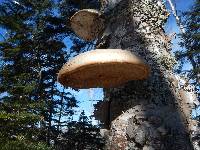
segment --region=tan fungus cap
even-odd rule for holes
[[[74,31],[77,35],[78,36],[83,39],[87,41],[91,41],[97,38],[98,34],[103,30],[104,26],[104,19],[100,18],[101,13],[99,11],[92,9],[84,9],[77,12],[72,16],[70,20],[71,24],[71,26]]]
[[[71,60],[65,64],[59,72],[58,77],[58,82],[66,86],[78,88],[85,88],[102,87],[107,88],[114,87],[131,80],[139,80],[146,79],[149,74],[149,68],[138,56],[134,55],[130,52],[125,50],[115,49],[97,49],[95,50],[89,51],[81,54],[75,57]]]

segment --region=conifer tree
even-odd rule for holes
[[[0,111],[1,129],[1,144],[6,145],[5,143],[20,141],[24,144],[21,146],[25,146],[27,141],[31,143],[37,143],[41,141],[46,142],[48,145],[52,139],[54,140],[58,134],[61,126],[67,122],[62,121],[61,117],[65,116],[69,116],[74,113],[72,108],[77,106],[75,98],[71,94],[59,89],[57,83],[57,72],[69,57],[68,53],[65,51],[66,47],[63,41],[68,30],[62,17],[55,16],[55,2],[49,0],[41,1],[29,0],[31,1],[20,0],[19,2],[7,1],[0,5],[0,26],[7,30],[8,38],[0,43],[1,52],[3,57],[4,66],[1,67],[0,74],[1,81],[0,90],[4,95],[1,99]]]
[[[179,44],[187,50],[183,50],[176,53],[177,57],[182,63],[182,65],[185,61],[185,60],[189,62],[192,66],[193,67],[189,70],[183,70],[184,73],[187,73],[189,81],[193,83],[196,87],[196,90],[199,90],[200,76],[200,49],[199,51],[200,45],[200,2],[199,0],[196,0],[192,8],[188,11],[184,13],[185,18],[184,19],[184,23],[186,31],[186,32],[181,35],[182,40],[183,41]]]
[[[96,125],[92,125],[92,123],[88,117],[89,116],[86,116],[84,111],[82,111],[79,117],[79,120],[70,122],[69,123],[67,127],[66,132],[64,132],[61,134],[59,136],[58,145],[57,143],[56,149],[61,150],[83,150],[83,149],[90,150],[98,150],[103,149],[104,143],[104,141],[101,136],[99,132],[99,127]]]
[[[0,95],[1,93],[0,102],[0,146],[4,149],[50,149],[49,145],[54,146],[54,149],[59,149],[58,146],[67,145],[59,141],[59,136],[63,134],[64,130],[67,126],[73,130],[66,134],[72,136],[65,136],[64,139],[67,140],[69,145],[74,146],[74,138],[79,138],[79,145],[85,144],[84,140],[88,141],[93,140],[93,143],[98,144],[99,140],[94,141],[98,135],[98,129],[87,120],[83,119],[77,122],[71,121],[74,114],[73,108],[77,106],[77,101],[73,95],[67,89],[67,87],[61,87],[57,82],[57,73],[65,62],[71,57],[78,54],[80,52],[88,50],[92,47],[94,42],[86,42],[76,36],[71,29],[69,21],[70,17],[79,9],[91,7],[99,8],[97,1],[73,1],[67,0],[63,1],[43,0],[19,0],[17,1],[6,1],[0,5],[0,27],[6,30],[7,34],[3,41],[0,42],[0,54],[2,63],[0,67]],[[70,40],[73,42],[71,49],[69,46],[70,51],[67,51],[66,42]],[[86,130],[87,139],[81,140],[84,137],[80,134],[82,130]],[[80,118],[86,118],[83,112]],[[90,135],[93,130],[97,134]],[[72,137],[74,134],[79,136]]]

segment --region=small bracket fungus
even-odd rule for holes
[[[77,12],[72,16],[70,20],[71,24],[71,26],[74,31],[77,35],[78,36],[83,39],[87,41],[91,41],[97,38],[98,34],[102,31],[103,31],[104,27],[104,19],[99,16],[103,15],[98,11],[93,9],[84,9]]]
[[[137,56],[128,51],[119,49],[97,49],[87,52],[83,53],[75,57],[71,60],[65,64],[59,72],[58,77],[58,82],[66,86],[78,88],[86,88],[101,87],[108,88],[118,86],[122,84],[131,80],[141,80],[147,78],[149,74],[149,67]]]

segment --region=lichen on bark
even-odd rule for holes
[[[104,8],[107,12],[106,14],[109,19],[107,22],[107,27],[104,35],[109,38],[101,38],[99,44],[107,43],[106,48],[119,48],[128,50],[142,58],[148,63],[151,68],[151,74],[147,80],[137,81],[131,81],[119,87],[108,89],[104,89],[106,102],[100,102],[103,104],[97,104],[103,108],[108,108],[107,111],[99,109],[95,111],[96,117],[107,124],[108,130],[106,149],[117,150],[127,150],[132,149],[137,150],[175,150],[179,149],[188,150],[193,149],[191,142],[191,129],[190,125],[192,121],[190,116],[191,110],[194,107],[192,99],[189,104],[187,98],[184,99],[181,95],[181,90],[177,77],[173,72],[173,68],[176,63],[175,59],[170,52],[170,44],[164,31],[163,27],[169,15],[160,0],[125,0],[117,1],[107,0],[107,3],[105,3]],[[187,92],[185,89],[182,93]],[[112,3],[111,7],[108,6]],[[104,111],[104,113],[99,112]]]

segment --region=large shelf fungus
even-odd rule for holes
[[[104,28],[104,24],[105,20],[100,16],[102,16],[101,12],[98,11],[93,9],[84,9],[77,12],[72,16],[70,20],[71,24],[71,26],[73,30],[76,34],[78,36],[83,39],[87,41],[91,41],[97,38],[100,32],[102,32]]]
[[[127,82],[131,80],[139,80],[146,79],[149,74],[149,66],[142,61],[139,57],[128,51],[119,49],[98,49],[83,53],[75,57],[65,64],[59,72],[58,77],[58,81],[62,84],[66,86],[77,88],[88,88],[101,87],[106,88],[115,87]]]

